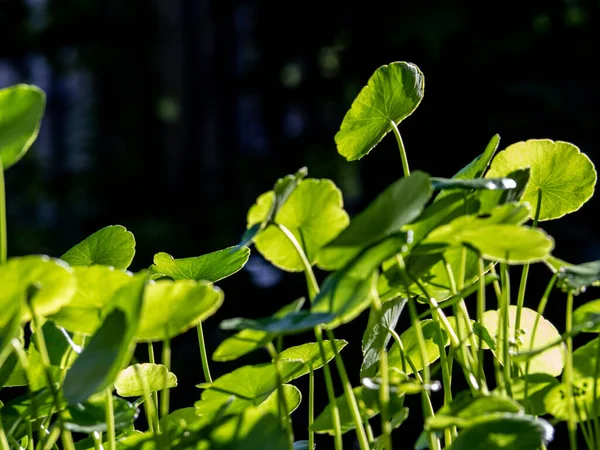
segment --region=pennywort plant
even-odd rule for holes
[[[598,337],[575,349],[572,340],[579,333],[600,333],[600,300],[576,305],[577,295],[600,282],[600,260],[574,266],[553,255],[554,241],[540,225],[576,211],[593,195],[597,174],[589,158],[571,143],[544,139],[515,143],[498,152],[499,136],[494,136],[482,153],[451,178],[440,178],[411,168],[400,130],[402,121],[414,113],[424,95],[424,76],[413,63],[396,62],[378,68],[354,101],[334,139],[339,153],[350,161],[363,158],[391,131],[399,147],[399,175],[363,211],[350,218],[343,206],[342,194],[331,180],[309,178],[305,167],[280,179],[250,207],[241,243],[197,257],[179,258],[160,252],[146,270],[134,273],[128,270],[135,253],[134,235],[122,226],[106,226],[58,257],[34,255],[8,258],[3,174],[22,157],[36,138],[44,108],[44,93],[35,87],[22,85],[0,90],[0,359],[0,385],[5,393],[15,386],[26,386],[26,394],[0,404],[0,448],[5,449],[269,449],[295,450],[315,448],[315,435],[328,435],[317,448],[343,449],[343,434],[351,432],[360,450],[406,448],[401,426],[410,415],[421,418],[422,434],[411,446],[417,449],[543,449],[552,444],[555,426],[567,433],[571,448],[600,449],[600,346]],[[204,343],[204,325],[225,300],[218,282],[244,268],[252,247],[280,270],[304,273],[307,291],[272,307],[272,316],[226,319],[219,326],[233,333],[209,356]],[[203,376],[194,402],[184,409],[170,409],[170,390],[177,388],[177,376],[171,370],[172,338],[196,328]],[[243,366],[214,379],[210,367],[262,349],[265,363]],[[544,264],[548,269],[548,286],[539,300],[527,292],[530,264]],[[368,323],[360,343],[335,338],[336,329],[367,313]],[[302,400],[308,404],[308,428],[300,430],[292,424]],[[362,354],[361,373],[349,373],[343,357],[349,353]],[[564,308],[564,323],[551,324],[543,315],[552,300],[551,308]],[[329,402],[321,412],[314,409],[316,390],[324,390]],[[286,336],[302,333],[308,343],[287,347]],[[308,376],[308,392],[300,393],[293,380]],[[421,407],[408,411],[406,396],[418,396]],[[408,329],[397,326],[402,313],[411,318]],[[139,346],[148,354],[141,362],[133,356]],[[323,280],[314,273],[316,268],[329,273]],[[142,413],[147,421],[142,430],[137,419]]]

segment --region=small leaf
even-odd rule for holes
[[[27,256],[23,257],[10,258],[7,263],[0,266],[0,312],[0,327],[6,326],[11,320],[16,309],[22,304],[20,321],[23,323],[31,320],[31,311],[25,302],[28,295],[34,294],[30,299],[31,305],[37,315],[41,317],[53,314],[70,301],[76,290],[76,283],[70,267],[62,261],[44,256]],[[39,289],[30,292],[30,286],[34,286]]]
[[[229,361],[240,357],[248,353],[263,347],[269,342],[275,339],[276,336],[270,334],[264,331],[246,329],[224,340],[217,348],[211,357],[215,361]],[[290,313],[299,311],[302,307],[304,303],[304,298],[300,298],[285,306],[275,313],[272,317],[277,318],[283,317]]]
[[[548,258],[547,263],[551,265],[553,269],[558,266],[554,271],[558,273],[558,281],[557,286],[564,291],[572,291],[575,295],[585,292],[586,288],[590,286],[600,286],[600,261],[595,261],[574,265],[564,262],[556,258]]]
[[[117,269],[126,270],[131,263],[135,254],[135,239],[132,233],[127,231],[125,227],[118,225],[105,227],[89,236],[81,242],[73,247],[60,258],[73,266],[88,266],[96,264],[101,265],[112,266]]]
[[[554,436],[554,428],[544,419],[518,414],[502,413],[480,418],[477,424],[471,426],[462,431],[447,450],[499,450],[503,449],[514,450],[535,450],[551,441]]]
[[[198,415],[195,407],[188,407],[175,410],[160,419],[161,430],[167,430],[167,433],[174,433],[178,431],[182,432],[190,426],[199,421],[202,417]]]
[[[403,298],[398,298],[382,304],[380,315],[373,307],[371,311],[368,324],[363,336],[362,344],[363,360],[360,373],[360,377],[367,377],[374,376],[377,372],[382,350],[387,348],[391,335],[389,330],[394,330],[401,313],[407,300]]]
[[[470,190],[474,189],[493,190],[503,190],[514,189],[517,185],[515,181],[510,178],[498,178],[494,179],[490,178],[462,179],[456,179],[436,178],[432,177],[431,180],[433,190],[461,189]]]
[[[199,281],[204,280],[212,282],[216,282],[237,272],[245,265],[248,260],[250,253],[250,249],[243,246],[235,246],[196,257],[176,259],[166,253],[157,253],[154,257],[154,263],[149,270],[156,277],[166,276],[176,280],[192,280]]]
[[[552,323],[542,317],[536,312],[528,308],[522,308],[518,344],[515,350],[526,351],[539,348],[549,343],[559,340],[560,336],[557,330]],[[563,344],[553,347],[532,358],[529,363],[529,374],[544,373],[554,376],[560,375],[564,366]],[[503,344],[498,326],[499,311],[486,311],[482,318],[482,324],[496,342],[496,356],[502,364],[503,358]],[[509,308],[509,338],[515,337],[515,326],[517,306],[512,304]],[[532,334],[536,319],[539,321],[533,341]],[[519,363],[519,367],[524,372],[527,363]]]
[[[340,233],[348,224],[349,220],[348,215],[343,208],[342,193],[331,180],[303,179],[286,201],[279,209],[273,221],[286,227],[301,244],[310,263],[324,269],[328,269],[332,266],[323,262],[317,254],[321,247]],[[255,239],[256,247],[264,257],[276,266],[286,271],[302,271],[304,267],[296,249],[283,232],[274,225],[268,225]],[[268,215],[272,204],[276,199],[274,191],[269,191],[259,197],[255,205],[249,210],[247,219],[249,227],[263,222]]]
[[[574,327],[583,325],[590,322],[594,323],[593,326],[585,328],[581,331],[593,333],[600,333],[600,321],[597,320],[600,316],[600,299],[593,300],[586,303],[577,308],[573,313],[573,325]]]
[[[528,202],[535,208],[538,199],[538,192],[541,192],[541,209],[539,213],[539,220],[549,220],[558,218],[577,210],[593,195],[596,178],[596,172],[592,163],[586,155],[580,152],[579,148],[569,143],[565,142],[544,139],[519,142],[508,147],[496,155],[486,176],[492,178],[502,177],[515,170],[530,167],[531,171],[530,179],[521,201]],[[531,217],[535,216],[534,208]]]
[[[106,397],[102,394],[86,402],[69,405],[63,417],[63,423],[65,428],[73,432],[83,433],[106,432],[107,428],[106,421]],[[131,426],[139,414],[139,410],[130,403],[123,399],[118,397],[113,397],[113,406],[115,429],[118,430]]]
[[[319,325],[325,324],[335,318],[335,315],[323,313],[312,313],[303,309],[302,311],[292,312],[280,318],[273,317],[258,319],[233,318],[221,322],[220,328],[226,330],[242,330],[247,329],[263,331],[276,336],[282,335],[295,334],[312,329]]]
[[[212,315],[221,306],[224,296],[223,291],[211,283],[188,280],[171,281],[167,280],[160,280],[147,285],[146,292],[139,326],[135,334],[136,339],[143,341],[158,341],[172,338],[186,331],[197,324],[199,320],[203,321]]]
[[[101,265],[77,266],[73,268],[73,274],[77,283],[77,290],[70,302],[50,317],[53,322],[71,332],[87,335],[92,335],[101,324],[107,312],[107,306],[116,292],[123,286],[132,280],[132,274],[128,272]]]
[[[574,379],[581,378],[600,378],[600,365],[597,369],[596,364],[600,355],[600,350],[598,347],[600,342],[600,338],[595,338],[575,350],[572,355],[573,365],[573,375]]]
[[[323,345],[325,356],[325,361],[322,359],[318,343],[307,343],[297,346],[289,348],[280,353],[279,358],[284,365],[288,361],[295,363],[299,361],[303,363],[304,367],[294,373],[294,379],[307,373],[311,370],[315,371],[320,368],[333,359],[336,354],[340,352],[347,345],[347,341],[341,339],[337,339],[333,342],[328,340],[323,340]]]
[[[133,336],[138,325],[146,284],[146,274],[142,272],[133,277],[132,281],[116,292],[111,301],[115,307],[106,317],[101,326],[92,337],[66,374],[63,386],[63,394],[66,400],[71,404],[84,402],[92,395],[103,390],[113,382],[119,371],[130,361],[134,348],[132,344]]]
[[[498,148],[500,140],[500,136],[497,134],[492,137],[483,153],[477,157],[452,177],[455,179],[464,179],[468,180],[478,178],[484,175]]]
[[[430,198],[432,191],[429,176],[423,172],[415,171],[408,177],[401,178],[389,186],[364,210],[353,218],[347,228],[325,246],[319,254],[319,259],[338,268],[348,263],[363,250],[400,231],[402,227],[419,217]]]
[[[177,378],[166,366],[159,364],[143,363],[127,367],[118,374],[114,382],[115,389],[119,395],[125,397],[140,396],[144,395],[144,383],[150,392],[154,392],[162,390],[166,388],[172,388],[177,386]],[[140,376],[145,379],[145,384],[140,378]]]
[[[19,161],[31,146],[37,137],[45,108],[46,98],[44,91],[35,86],[21,84],[0,90],[0,126],[0,166],[5,170]]]
[[[392,128],[392,122],[396,125],[413,113],[423,98],[424,90],[424,76],[416,65],[405,62],[394,62],[388,65],[383,65],[376,70],[356,98],[344,118],[339,131],[335,136],[338,152],[348,160],[357,160],[369,153],[383,138]]]

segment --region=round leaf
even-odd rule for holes
[[[597,320],[600,315],[600,299],[596,299],[598,300],[593,300],[586,303],[577,308],[573,313],[573,326],[583,325],[591,320],[596,323],[593,327],[585,328],[581,331],[595,333],[600,333],[600,324],[598,320]]]
[[[105,227],[89,236],[81,242],[73,247],[60,258],[73,266],[87,266],[96,264],[101,265],[112,266],[118,269],[127,269],[132,262],[135,252],[135,239],[132,233],[126,230],[126,228],[120,225],[114,225]]]
[[[424,92],[424,76],[416,65],[405,62],[395,62],[378,68],[358,95],[344,118],[339,131],[335,136],[338,152],[348,160],[358,160],[370,152],[392,128],[392,122],[397,124],[413,113],[423,98]]]
[[[20,160],[36,139],[45,107],[46,97],[43,91],[37,87],[28,85],[18,85],[0,90],[0,154],[1,166],[6,170]]]
[[[520,326],[520,343],[517,350],[522,351],[533,350],[560,339],[560,335],[552,323],[542,317],[536,312],[528,308],[523,308],[521,313]],[[560,375],[564,366],[563,345],[557,345],[533,357],[529,362],[529,374],[538,373],[544,373],[554,376]],[[503,345],[498,325],[499,311],[486,311],[482,318],[482,323],[496,343],[496,356],[502,364],[503,358]],[[509,337],[515,336],[515,326],[517,306],[512,304],[509,309]],[[533,341],[532,334],[535,323],[539,316],[539,321]],[[525,370],[526,363],[519,363],[521,370]]]
[[[331,180],[303,179],[279,210],[275,217],[275,222],[286,227],[302,245],[310,263],[325,269],[330,267],[320,262],[316,254],[320,248],[339,234],[349,223],[348,215],[343,208],[342,194]],[[264,257],[276,266],[286,271],[303,271],[303,264],[295,248],[281,230],[272,224],[264,229],[255,239],[255,245]],[[257,201],[248,212],[248,228],[263,221],[268,214],[275,196],[272,190],[259,197]]]
[[[594,379],[590,378],[579,378],[573,381],[573,388],[572,392],[574,401],[575,418],[578,423],[595,418],[594,410],[600,412],[600,385],[597,389],[596,397],[594,395]],[[548,413],[552,415],[558,420],[565,421],[569,420],[569,410],[567,400],[567,387],[566,383],[561,383],[553,388],[544,398],[544,405]]]
[[[293,374],[295,379],[302,375],[308,373],[311,369],[314,371],[320,368],[329,361],[347,345],[347,341],[341,339],[337,339],[333,342],[328,340],[323,340],[323,345],[325,356],[325,361],[321,358],[320,348],[318,343],[307,343],[297,346],[289,348],[280,353],[279,357],[284,365],[286,361],[295,362],[301,361],[305,366],[299,371]]]
[[[32,294],[31,305],[37,316],[47,316],[56,312],[64,305],[68,303],[75,293],[76,289],[76,282],[70,267],[62,261],[44,256],[27,256],[8,259],[7,263],[0,266],[0,317],[0,327],[4,327],[10,320],[15,309],[22,305],[21,314],[21,322],[31,321],[31,311],[24,303],[26,296]],[[33,292],[29,289],[33,286],[38,288]]]
[[[210,317],[222,304],[224,297],[222,290],[211,283],[188,280],[171,281],[167,280],[160,280],[147,285],[142,312],[139,325],[135,335],[136,339],[144,341],[158,341],[172,338],[184,332],[195,325],[200,321]]]
[[[127,397],[144,395],[144,384],[143,379],[145,379],[145,384],[150,392],[154,392],[162,390],[166,388],[172,388],[177,386],[177,378],[166,366],[159,364],[144,363],[127,367],[118,374],[114,382],[115,389],[120,396]]]
[[[585,154],[581,153],[578,147],[566,142],[543,139],[519,142],[508,147],[496,155],[486,176],[492,178],[504,177],[514,170],[530,167],[531,171],[529,182],[522,197],[522,201],[531,203],[533,209],[530,217],[535,217],[535,210],[538,199],[538,192],[541,192],[541,206],[539,214],[539,220],[549,220],[558,218],[577,210],[593,195],[597,175],[593,164]]]

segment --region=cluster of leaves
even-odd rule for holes
[[[573,309],[573,296],[600,282],[600,261],[574,266],[553,256],[554,240],[538,226],[541,221],[557,219],[580,208],[593,194],[597,176],[592,162],[572,144],[547,140],[520,141],[497,153],[500,137],[494,136],[483,153],[450,179],[410,170],[398,125],[416,110],[424,94],[424,76],[414,64],[398,62],[379,67],[355,100],[335,138],[339,153],[351,161],[365,157],[390,130],[399,144],[404,176],[391,183],[368,207],[350,219],[343,207],[342,193],[331,180],[308,178],[306,168],[278,180],[248,211],[246,231],[238,245],[197,257],[177,258],[158,252],[148,269],[135,273],[127,271],[135,255],[135,236],[120,225],[104,227],[57,258],[37,255],[7,258],[3,176],[0,183],[0,387],[27,386],[27,393],[0,406],[0,445],[4,448],[51,449],[60,441],[64,449],[110,448],[239,449],[313,449],[316,433],[332,435],[336,450],[342,449],[342,434],[354,430],[360,449],[393,449],[392,431],[401,426],[410,413],[404,403],[406,395],[422,396],[423,431],[414,448],[489,449],[537,449],[553,440],[553,424],[566,420],[572,449],[577,447],[578,426],[590,449],[600,440],[600,346],[597,338],[574,351],[572,337],[579,332],[600,332],[600,299]],[[213,381],[204,344],[202,324],[223,304],[224,294],[215,283],[239,271],[247,263],[251,245],[280,270],[305,273],[308,297],[273,307],[273,315],[262,318],[234,318],[223,321],[220,328],[237,332],[222,342],[211,357],[214,362],[229,361],[265,347],[272,358],[263,364],[243,366]],[[0,91],[0,174],[18,161],[36,138],[44,108],[44,93],[35,87],[20,85]],[[172,338],[196,327],[205,381],[193,407],[169,410],[169,390],[177,386],[177,377],[170,369]],[[363,358],[359,385],[352,385],[341,355],[344,348],[358,345],[334,338],[334,331],[368,310],[370,318],[361,343]],[[536,310],[524,307],[529,264],[542,262],[550,269],[551,281]],[[309,376],[307,441],[295,441],[291,418],[303,397],[292,381],[302,376]],[[564,334],[543,317],[548,298],[555,285],[567,295]],[[315,371],[323,369],[329,404],[315,419],[313,406]],[[315,337],[303,345],[284,348],[284,337],[301,332]],[[511,266],[522,266],[517,302],[511,300]],[[460,393],[452,390],[453,367],[469,387]],[[134,351],[139,344],[148,347],[148,362],[135,361]],[[344,394],[338,397],[332,378],[333,360]],[[412,326],[396,331],[399,318],[406,310]],[[330,272],[319,286],[312,268]],[[135,427],[142,408],[149,429]],[[493,360],[495,373],[484,373],[484,358]],[[375,436],[371,424],[379,416],[381,435]],[[158,364],[153,345],[159,341],[163,350]],[[489,309],[485,298],[494,295],[498,307]],[[431,377],[441,371],[441,382]]]

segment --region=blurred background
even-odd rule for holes
[[[432,0],[427,2],[291,2],[204,0],[0,0],[0,88],[21,82],[39,85],[48,95],[47,109],[38,141],[22,161],[6,173],[10,256],[42,252],[56,257],[89,234],[109,224],[123,224],[137,236],[137,253],[132,270],[149,267],[153,255],[161,250],[178,257],[195,256],[236,244],[244,231],[246,212],[259,194],[270,189],[276,179],[307,165],[309,176],[334,180],[343,191],[346,209],[353,215],[403,172],[396,144],[391,136],[360,162],[349,163],[337,154],[333,138],[350,103],[377,67],[400,59],[418,64],[426,78],[426,95],[419,109],[400,126],[412,168],[448,178],[483,151],[492,134],[501,134],[501,148],[520,140],[543,138],[573,142],[594,161],[600,161],[597,132],[600,107],[600,85],[595,67],[600,34],[600,3],[596,0],[565,0],[485,2]],[[267,315],[305,292],[303,275],[277,272],[255,252],[243,272],[220,283],[226,294],[225,306],[204,326],[210,353],[226,335],[216,325],[226,317]],[[600,258],[600,242],[594,214],[600,204],[594,198],[577,213],[543,227],[557,239],[555,255],[574,263]],[[185,362],[198,351],[194,336],[176,339],[174,368],[181,385],[174,394],[173,407],[189,406],[199,394],[194,385],[202,380],[200,368]],[[337,333],[352,340],[347,360],[357,384],[360,359],[360,342],[366,317]],[[544,269],[534,270],[528,306],[535,307],[548,276]],[[213,364],[216,376],[242,364],[267,360],[262,353],[231,364]],[[297,413],[298,438],[305,438],[305,413]],[[559,296],[554,313],[561,324],[563,301]]]

